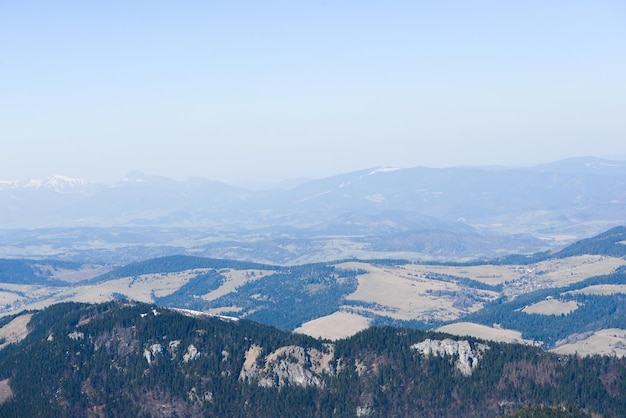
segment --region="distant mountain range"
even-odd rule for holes
[[[19,251],[26,246],[41,246],[49,235],[55,236],[45,247],[53,254],[90,250],[142,249],[145,255],[153,256],[185,252],[192,254],[284,263],[376,254],[387,256],[470,258],[554,248],[626,222],[626,162],[586,158],[578,158],[527,168],[488,167],[423,168],[374,168],[301,183],[289,189],[247,190],[200,178],[192,178],[182,181],[134,173],[113,185],[105,185],[83,180],[57,176],[44,180],[0,181],[0,245],[5,246],[4,256],[30,255]],[[158,245],[130,239],[127,233],[139,236],[154,235],[155,230],[163,232]],[[29,235],[27,231],[43,229],[53,233]],[[89,240],[78,237],[91,230]]]
[[[30,189],[45,190],[52,190],[61,194],[75,192],[84,193],[92,191],[97,187],[96,183],[87,181],[82,179],[78,179],[57,175],[44,180],[36,179],[32,179],[12,181],[0,181],[0,190]]]

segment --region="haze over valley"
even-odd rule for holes
[[[135,173],[112,185],[58,176],[44,180],[0,181],[0,257],[50,257],[76,261],[93,260],[119,264],[164,255],[182,254],[263,262],[283,265],[354,258],[401,258],[415,260],[464,261],[556,249],[626,222],[626,162],[585,157],[525,168],[488,167],[428,168],[373,168],[305,182],[287,189],[247,190],[202,178],[192,178],[182,181]]]

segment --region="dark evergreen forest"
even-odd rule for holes
[[[626,410],[626,359],[598,356],[586,358],[550,354],[536,347],[469,340],[471,348],[483,344],[488,347],[471,375],[466,376],[454,367],[455,356],[424,356],[410,346],[427,339],[455,338],[442,334],[389,327],[374,327],[333,343],[332,373],[320,374],[320,385],[271,387],[260,387],[255,380],[245,381],[239,378],[248,351],[254,344],[266,355],[284,346],[295,346],[328,352],[329,342],[287,332],[247,320],[231,321],[213,317],[191,317],[159,307],[125,301],[93,305],[66,303],[55,305],[33,315],[27,339],[0,350],[0,382],[7,379],[14,395],[0,406],[0,417],[66,416],[218,416],[241,417],[275,416],[346,417],[367,414],[374,417],[405,416],[445,417],[493,417],[511,414],[516,417],[585,416],[592,413],[621,418]],[[192,346],[200,353],[186,361],[183,354]]]

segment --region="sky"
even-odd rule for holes
[[[43,178],[58,174],[113,184],[132,170],[174,178],[203,177],[226,182],[268,184],[295,178],[317,178],[372,167],[530,165],[583,155],[626,160],[626,3],[622,1],[374,1],[362,0],[236,1],[16,1],[0,0],[0,180]]]

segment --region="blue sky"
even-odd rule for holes
[[[622,1],[527,1],[523,2],[467,1],[166,1],[49,2],[26,1],[0,3],[0,180],[61,174],[111,183],[133,170],[176,178],[199,176],[230,182],[254,181],[263,183],[298,177],[318,177],[376,166],[526,165],[585,155],[626,160],[626,4]]]

